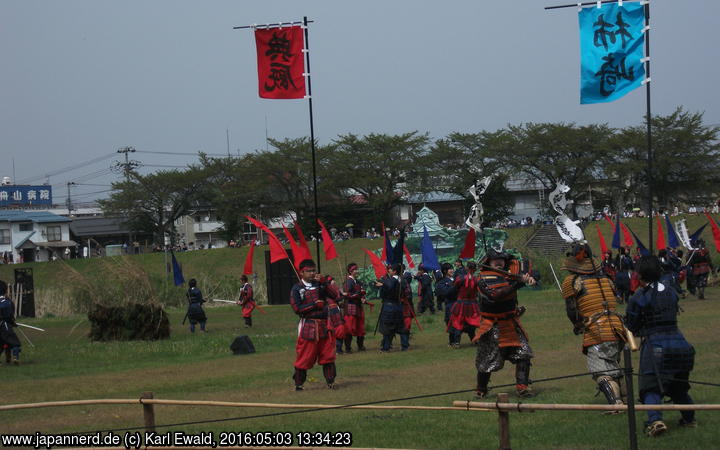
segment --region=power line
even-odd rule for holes
[[[44,173],[44,174],[26,178],[16,181],[16,183],[21,184],[57,175],[75,170],[79,168],[85,167],[115,156],[115,153],[110,153],[108,154],[85,161],[85,162],[76,164],[52,171]]]
[[[155,154],[170,155],[176,155],[195,156],[199,156],[200,153],[204,153],[205,155],[212,156],[217,156],[225,157],[229,156],[225,154],[213,153],[206,153],[199,151],[197,153],[177,152],[152,151],[146,151],[136,150],[137,153]]]

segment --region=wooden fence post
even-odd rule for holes
[[[510,441],[510,432],[509,413],[508,411],[498,410],[499,439],[499,450],[511,450]],[[497,397],[497,403],[507,403],[509,400],[509,395],[506,393],[499,393]]]
[[[155,432],[155,422],[154,405],[142,403],[142,399],[154,399],[153,392],[146,391],[142,394],[141,398],[141,402],[143,405],[144,425],[147,432]]]
[[[631,450],[637,450],[638,446],[637,439],[636,424],[635,405],[633,379],[632,357],[630,348],[626,345],[623,352],[624,356],[625,372],[625,379],[627,395],[627,406],[629,445]]]

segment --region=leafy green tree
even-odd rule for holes
[[[164,236],[169,235],[172,243],[175,239],[174,221],[180,217],[187,214],[205,177],[203,171],[192,169],[182,171],[178,170],[161,171],[146,175],[141,175],[134,171],[130,171],[128,180],[112,184],[114,191],[108,199],[98,201],[105,215],[112,216],[125,217],[128,225],[132,230],[138,232],[152,230],[157,242],[164,243]]]
[[[578,203],[589,196],[588,188],[603,178],[606,162],[611,161],[614,149],[612,141],[615,130],[606,124],[595,124],[580,126],[573,123],[529,123],[518,125],[510,125],[492,141],[490,151],[494,154],[498,162],[507,169],[524,174],[540,183],[547,189],[552,190],[559,181],[564,181],[573,189],[567,194],[567,198],[574,201],[573,208],[576,217]]]
[[[437,140],[430,150],[427,159],[429,171],[427,183],[419,187],[420,192],[439,191],[457,194],[466,197],[465,209],[467,212],[475,200],[468,193],[468,188],[473,185],[475,181],[486,176],[493,175],[493,179],[491,183],[483,197],[483,206],[485,211],[484,220],[489,223],[503,219],[512,214],[514,203],[511,195],[505,186],[508,176],[492,151],[497,146],[493,144],[501,136],[499,132],[483,132],[476,133],[453,133],[443,139]]]
[[[704,125],[702,112],[690,113],[679,107],[672,113],[666,116],[656,115],[651,120],[652,134],[653,169],[652,192],[657,207],[672,207],[675,202],[699,202],[708,203],[717,198],[720,181],[720,145],[718,141],[720,127]],[[613,171],[630,186],[640,194],[634,201],[642,205],[646,204],[647,192],[647,143],[646,124],[622,129],[617,138],[620,151],[613,163]]]
[[[388,218],[390,210],[401,201],[402,195],[411,192],[416,192],[427,178],[428,136],[415,131],[398,135],[372,134],[361,137],[353,134],[341,135],[335,141],[335,150],[331,153],[330,164],[332,171],[332,184],[347,197],[353,194],[361,196],[366,202],[369,215],[366,219],[366,223],[377,223]]]

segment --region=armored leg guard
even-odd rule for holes
[[[608,376],[602,376],[598,378],[598,385],[599,389],[605,396],[607,400],[608,404],[613,405],[618,404],[623,404],[621,397],[621,392],[620,387],[615,380]],[[619,414],[621,411],[609,411],[604,414]]]
[[[357,339],[358,350],[361,351],[366,351],[366,349],[364,345],[364,341],[365,337],[363,336],[358,336]]]
[[[348,353],[352,353],[352,342],[353,336],[347,336],[344,340],[345,348],[345,352]]]
[[[334,383],[336,376],[336,367],[334,362],[326,364],[323,365],[323,373],[327,383],[328,388],[332,389],[334,387]]]
[[[529,360],[522,360],[515,363],[516,381],[516,390],[519,397],[526,398],[535,397],[529,386],[530,382],[529,376],[531,364]]]
[[[303,369],[301,369],[295,368],[295,371],[293,376],[295,384],[295,390],[298,391],[303,390],[303,386],[306,380],[307,376],[307,371]]]
[[[477,372],[477,380],[476,395],[480,398],[485,398],[488,394],[488,384],[491,376],[491,372]]]

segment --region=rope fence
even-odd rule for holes
[[[681,411],[685,410],[712,411],[720,410],[719,404],[666,405],[636,405],[629,401],[627,405],[583,404],[552,404],[509,402],[507,393],[499,393],[495,402],[459,400],[453,401],[451,406],[385,405],[380,404],[468,393],[476,389],[466,389],[453,391],[427,394],[344,405],[271,403],[187,400],[156,399],[152,392],[144,392],[139,398],[129,399],[99,399],[60,401],[4,405],[0,405],[0,412],[27,409],[96,405],[141,405],[143,409],[144,426],[75,432],[71,435],[79,435],[137,431],[155,432],[157,428],[163,428],[264,418],[339,409],[362,410],[456,411],[497,412],[499,426],[498,435],[501,449],[510,448],[509,412],[560,411],[581,411],[628,412],[634,423],[634,411]],[[155,405],[176,406],[242,408],[262,408],[291,410],[271,413],[173,423],[159,425],[155,423]],[[599,374],[603,372],[586,372],[533,380],[534,384]],[[629,425],[631,448],[637,443],[633,436],[635,432],[633,425]],[[697,381],[679,380],[707,386],[720,387],[718,384]],[[514,382],[507,384],[491,386],[491,390],[515,386]],[[632,380],[632,368],[625,367],[626,379]]]

